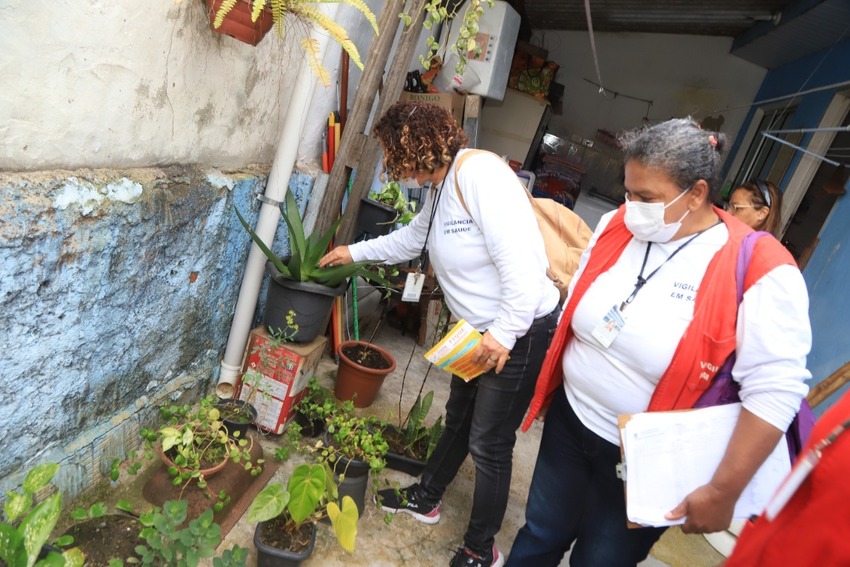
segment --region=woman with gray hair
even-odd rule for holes
[[[572,282],[566,305],[540,374],[524,429],[548,406],[538,457],[526,507],[526,523],[514,541],[507,565],[557,566],[571,546],[570,565],[634,565],[645,558],[665,527],[628,529],[622,481],[614,473],[620,458],[617,415],[693,407],[729,355],[737,353],[732,376],[739,385],[743,408],[725,454],[709,483],[694,490],[666,517],[672,523],[683,522],[684,532],[714,532],[728,527],[738,497],[791,423],[807,390],[805,360],[811,344],[807,289],[791,255],[773,237],[757,240],[745,280],[743,302],[737,304],[736,257],[749,228],[711,204],[717,197],[723,135],[703,130],[691,119],[675,119],[624,136],[626,204],[601,218]]]

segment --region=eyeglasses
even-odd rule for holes
[[[757,186],[761,193],[767,207],[771,207],[771,198],[769,188],[765,182],[761,180],[756,180],[755,184]]]
[[[725,210],[729,212],[735,216],[741,209],[750,208],[756,208],[751,204],[739,204],[725,203]]]

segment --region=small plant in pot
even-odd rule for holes
[[[442,416],[439,416],[436,422],[430,426],[424,425],[433,401],[434,392],[430,391],[424,396],[418,395],[406,418],[397,426],[387,424],[382,433],[390,448],[387,454],[387,468],[404,472],[413,476],[419,476],[424,468],[426,462],[435,448],[443,429]]]
[[[396,360],[389,352],[371,343],[360,341],[346,341],[339,344],[337,351],[339,362],[335,388],[335,396],[339,399],[345,401],[353,401],[355,407],[362,408],[370,406],[374,401],[386,377],[396,369]]]
[[[262,460],[253,460],[251,454],[254,438],[230,438],[222,420],[220,411],[216,406],[216,396],[207,396],[201,400],[197,406],[169,404],[159,409],[166,424],[157,430],[144,428],[140,431],[145,447],[144,457],[152,458],[156,449],[165,464],[174,485],[186,487],[193,481],[202,489],[207,486],[206,478],[221,470],[229,460],[244,467],[253,476],[260,475]],[[129,472],[134,473],[141,467],[138,461],[130,465]]]
[[[264,322],[269,330],[285,328],[291,311],[299,325],[290,340],[297,342],[310,342],[322,331],[334,299],[344,292],[349,278],[358,276],[382,286],[390,285],[380,271],[373,271],[366,268],[378,264],[380,260],[369,260],[337,266],[319,267],[318,262],[326,252],[341,219],[337,220],[325,233],[306,236],[297,204],[291,192],[287,192],[281,213],[289,233],[290,255],[282,257],[274,253],[250,227],[238,210],[235,210],[239,221],[269,261],[266,266],[271,278],[265,305]]]
[[[382,426],[379,419],[368,417],[360,417],[353,414],[353,404],[345,401],[342,405],[342,410],[331,415],[327,421],[327,430],[323,440],[314,447],[319,453],[320,460],[329,464],[339,480],[339,493],[353,497],[361,516],[365,506],[365,495],[370,476],[376,480],[385,467],[388,446],[382,435]]]
[[[353,553],[357,531],[358,510],[350,496],[344,496],[340,499],[333,473],[327,463],[314,464],[301,464],[294,469],[285,489],[281,483],[271,483],[255,497],[248,510],[248,521],[258,522],[253,541],[258,551],[258,565],[296,565],[311,555],[315,539],[317,522],[328,517],[338,541],[345,550]]]
[[[362,199],[358,214],[357,233],[368,236],[378,236],[386,234],[397,224],[407,225],[414,217],[416,213],[416,203],[408,200],[397,181],[389,181],[378,191],[370,192],[368,198]]]
[[[300,433],[305,436],[314,437],[324,433],[326,420],[334,413],[339,410],[339,406],[335,400],[331,391],[318,383],[318,379],[314,376],[309,379],[304,396],[296,405],[294,419],[300,427]]]

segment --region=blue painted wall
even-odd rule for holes
[[[850,198],[846,195],[839,198],[820,235],[821,240],[803,272],[810,295],[810,312],[813,334],[813,346],[807,364],[813,375],[810,386],[817,384],[850,360],[850,295],[846,292],[850,281]],[[770,71],[765,79],[755,100],[764,100],[824,86],[850,81],[850,40],[846,40],[833,47]],[[788,128],[809,128],[817,126],[837,91],[847,90],[850,86],[837,87],[803,96]],[[787,185],[803,154],[798,151],[784,178],[782,186]],[[845,389],[820,405],[816,411],[821,413],[849,388]],[[806,147],[812,134],[807,134],[800,145]],[[748,125],[754,113],[753,109],[743,124]]]
[[[253,196],[263,191],[267,170],[259,168],[226,175],[202,167],[173,167],[161,169],[61,171],[0,174],[0,382],[5,399],[0,406],[0,489],[10,488],[25,470],[44,459],[62,462],[62,490],[71,497],[88,487],[135,442],[139,425],[155,413],[163,396],[192,401],[214,385],[228,335],[250,241],[232,210],[234,205],[254,224],[261,204]],[[304,210],[312,184],[312,178],[296,173],[289,184]],[[285,238],[279,238],[275,250],[286,249]]]

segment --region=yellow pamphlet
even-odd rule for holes
[[[467,381],[474,379],[485,372],[485,368],[475,363],[472,358],[472,354],[483,336],[466,321],[461,319],[437,344],[424,355],[427,360],[439,367]]]

